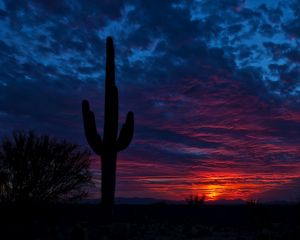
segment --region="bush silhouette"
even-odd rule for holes
[[[185,198],[186,203],[191,206],[203,206],[205,203],[206,196],[204,194],[200,197],[199,195],[191,195]]]
[[[85,150],[80,150],[79,146],[68,142],[64,140],[60,141],[45,135],[37,135],[33,132],[18,131],[13,133],[12,137],[5,137],[2,141],[0,147],[0,202],[14,202],[18,203],[35,202],[53,202],[67,200],[72,200],[81,198],[87,194],[84,185],[90,183],[91,179],[89,171],[89,153]]]

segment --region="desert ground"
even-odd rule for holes
[[[300,239],[300,205],[294,205],[215,205],[194,206],[161,204],[143,205],[116,205],[113,222],[109,223],[104,219],[100,205],[91,205],[61,204],[59,205],[30,206],[1,205],[1,239],[29,239],[86,240],[94,239],[103,240],[111,239],[116,240],[175,240],[183,239],[194,240],[198,239],[213,240],[221,239],[240,240],[281,240]]]

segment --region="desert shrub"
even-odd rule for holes
[[[90,161],[88,151],[80,149],[78,145],[62,140],[58,140],[45,135],[38,135],[33,132],[18,131],[13,133],[11,137],[4,137],[0,145],[0,202],[51,202],[77,199],[81,198],[87,194],[85,186],[91,182],[91,178],[89,170]]]
[[[246,201],[246,204],[249,206],[255,206],[259,205],[259,203],[257,199],[248,199],[250,200]]]
[[[186,203],[191,206],[203,206],[205,203],[206,196],[203,194],[202,196],[196,195],[191,195],[185,198]]]

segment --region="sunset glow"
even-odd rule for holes
[[[259,170],[255,173],[254,171],[242,172],[241,170],[231,171],[219,171],[215,165],[214,170],[208,171],[204,168],[200,167],[186,167],[182,166],[181,171],[178,170],[178,166],[171,164],[158,164],[145,161],[123,160],[119,161],[118,175],[119,183],[117,187],[117,196],[140,196],[143,192],[142,196],[151,198],[170,199],[182,201],[189,195],[198,196],[206,195],[206,201],[224,200],[236,200],[267,199],[271,198],[278,199],[277,194],[283,192],[273,189],[285,189],[284,193],[291,192],[295,186],[294,183],[297,179],[300,168],[300,164],[293,166],[294,172],[287,177],[285,172],[279,172],[275,173]],[[99,172],[100,167],[99,164],[94,164],[95,172]],[[97,186],[100,190],[100,175],[97,175]],[[293,197],[298,197],[296,190]],[[248,164],[244,169],[251,168]],[[99,195],[99,191],[94,194]]]

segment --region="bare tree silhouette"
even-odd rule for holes
[[[2,141],[0,147],[0,164],[1,168],[0,175],[0,202],[15,202],[19,203],[34,202],[51,202],[67,200],[72,200],[80,198],[88,194],[84,188],[85,184],[90,183],[91,179],[89,168],[90,161],[88,151],[80,149],[78,145],[70,143],[64,140],[60,141],[45,135],[38,136],[33,132],[18,131],[13,133],[13,137],[5,137]]]
[[[118,90],[115,81],[115,73],[114,50],[113,41],[111,37],[108,37],[106,41],[106,69],[105,92],[105,110],[103,140],[97,131],[94,114],[90,109],[88,100],[83,100],[82,105],[83,119],[86,139],[95,153],[101,156],[102,177],[101,195],[102,193],[101,203],[107,210],[112,209],[114,202],[116,175],[116,166],[117,152],[126,149],[130,143],[133,137],[134,127],[134,116],[132,112],[128,112],[125,124],[122,127],[118,138],[117,139],[118,131]]]

